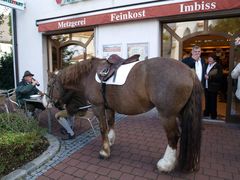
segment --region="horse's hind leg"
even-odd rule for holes
[[[110,146],[112,146],[114,144],[115,140],[115,133],[114,129],[115,119],[115,112],[113,110],[109,109],[107,109],[106,112],[107,117],[108,121],[108,128],[109,126],[108,137]]]
[[[163,172],[168,172],[172,171],[175,167],[177,160],[177,145],[179,137],[179,129],[177,124],[177,120],[176,116],[164,117],[162,117],[160,116],[161,121],[167,136],[168,144],[164,154],[163,158],[158,161],[157,166],[158,169]]]

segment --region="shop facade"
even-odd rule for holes
[[[240,2],[237,0],[228,1],[218,0],[207,0],[203,1],[195,0],[174,0],[170,1],[142,0],[126,0],[122,1],[112,0],[82,0],[43,1],[38,0],[34,1],[26,1],[26,7],[25,11],[17,12],[17,28],[18,70],[17,79],[19,80],[27,69],[33,72],[41,83],[40,88],[46,89],[47,79],[47,71],[53,71],[63,68],[68,65],[89,57],[94,56],[102,58],[114,53],[125,58],[139,52],[141,60],[158,56],[171,57],[179,60],[189,53],[193,44],[197,44],[201,46],[203,50],[202,56],[207,56],[209,52],[217,51],[226,65],[226,75],[228,78],[229,73],[234,66],[240,59],[238,48],[236,41],[240,36],[240,28],[237,26],[240,21]],[[227,81],[225,115],[228,119],[233,114],[232,94],[232,80]]]

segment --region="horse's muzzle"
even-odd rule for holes
[[[64,108],[59,101],[55,102],[54,101],[54,106],[58,109],[60,110],[64,110]]]

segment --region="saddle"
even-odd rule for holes
[[[124,59],[119,56],[115,54],[113,54],[105,61],[108,63],[105,63],[98,68],[97,72],[98,76],[101,81],[106,81],[113,76],[117,77],[116,76],[116,74],[118,69],[121,65],[130,63],[134,62],[139,61],[139,59],[140,55],[138,54],[132,56],[126,59]]]

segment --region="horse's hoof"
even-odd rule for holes
[[[107,159],[105,157],[100,154],[99,155],[99,159]]]
[[[162,159],[158,161],[157,166],[158,170],[161,172],[169,173],[170,172],[175,168],[175,163],[171,163],[166,161],[163,159]]]
[[[99,153],[99,158],[102,159],[108,159],[110,155],[108,155],[105,151],[101,150]]]

